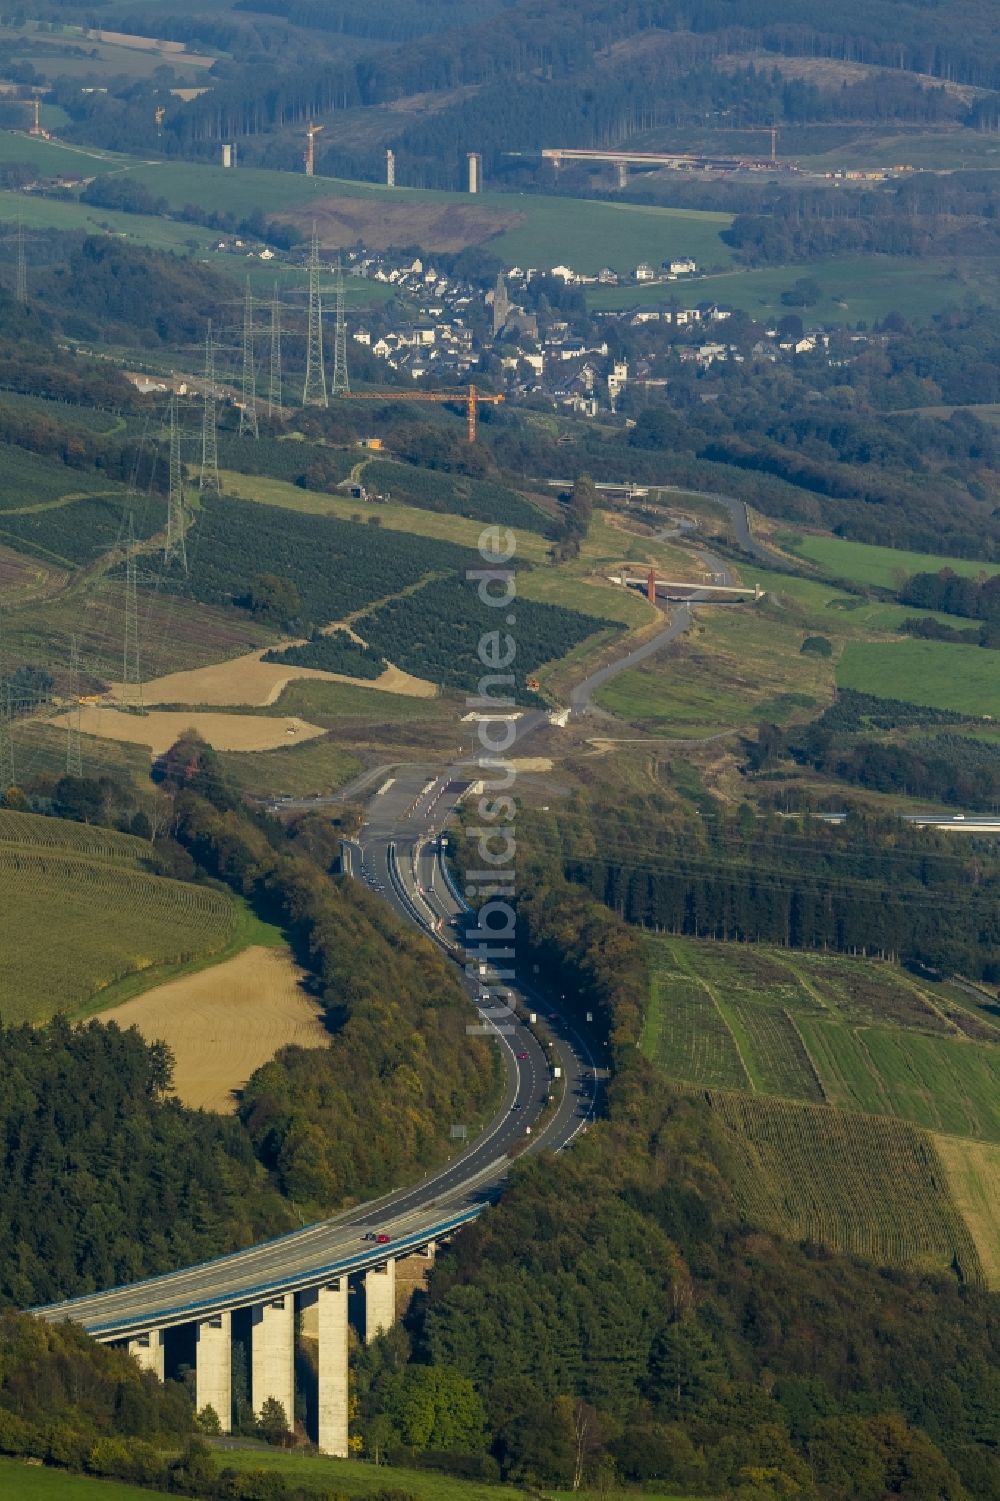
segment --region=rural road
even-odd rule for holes
[[[574,716],[595,715],[608,719],[615,717],[593,704],[593,694],[600,688],[620,674],[642,663],[689,630],[693,622],[692,606],[699,601],[696,592],[689,603],[682,603],[674,610],[669,625],[624,656],[599,669],[575,686],[570,692],[570,707]],[[705,569],[720,584],[731,585],[733,581],[731,572],[725,562],[715,554],[704,548],[695,548],[695,553]],[[745,506],[734,500],[733,504],[746,532],[750,536]],[[670,535],[679,535],[681,530],[690,531],[694,529],[693,523],[680,528],[667,529]]]

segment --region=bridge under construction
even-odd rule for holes
[[[649,602],[655,604],[660,600],[732,603],[751,600],[758,601],[765,596],[759,585],[735,585],[709,580],[703,582],[666,580],[658,577],[655,570],[651,568],[645,575],[630,575],[625,567],[620,572],[612,576],[612,581],[624,587],[643,591]]]
[[[798,171],[792,162],[779,162],[776,153],[776,132],[772,132],[772,148],[769,157],[749,156],[732,156],[720,154],[697,154],[686,152],[647,152],[616,149],[544,148],[541,153],[543,160],[550,161],[557,170],[565,164],[576,162],[606,163],[614,166],[619,188],[627,185],[630,167],[658,168],[663,167],[679,170],[712,171]]]

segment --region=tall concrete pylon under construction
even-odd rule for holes
[[[309,292],[307,330],[306,367],[302,401],[303,405],[329,406],[323,352],[322,321],[322,307],[319,283],[320,270],[318,238],[314,221],[308,262]]]
[[[335,347],[331,394],[335,396],[346,394],[350,391],[347,357],[344,281],[341,261],[338,254],[335,277]]]
[[[211,319],[207,327],[205,360],[202,431],[202,450],[199,487],[202,491],[210,490],[219,491],[217,430],[214,346]]]
[[[240,436],[246,435],[256,439],[260,438],[256,402],[256,369],[253,321],[253,296],[249,276],[245,285],[243,332],[243,353],[241,395],[242,402],[240,414],[239,431]]]

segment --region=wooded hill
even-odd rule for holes
[[[503,153],[537,151],[545,145],[608,146],[646,129],[727,118],[737,107],[743,125],[818,119],[951,119],[980,123],[976,110],[913,75],[927,75],[992,91],[1000,88],[1000,60],[990,8],[981,0],[964,0],[948,12],[914,3],[845,1],[822,11],[813,1],[701,0],[693,9],[674,0],[604,1],[520,0],[498,7],[415,6],[392,0],[361,16],[302,0],[247,0],[227,14],[178,15],[157,4],[130,19],[114,10],[114,26],[227,48],[233,60],[216,66],[213,91],[187,106],[172,105],[159,137],[137,91],[106,98],[60,88],[58,98],[75,119],[68,133],[107,146],[213,156],[217,141],[243,138],[246,156],[292,167],[297,149],[289,129],[308,119],[350,112],[365,124],[341,145],[332,133],[318,147],[321,171],[382,178],[381,148],[390,143],[407,156],[419,185],[456,187],[469,143],[484,153],[488,173],[520,180],[518,165]],[[813,83],[774,81],[758,63],[761,54],[864,62],[895,72],[886,83],[819,88]],[[442,110],[415,120],[404,112],[383,123],[374,111],[425,93],[444,95]],[[747,66],[730,73],[714,66],[720,56],[747,58]]]

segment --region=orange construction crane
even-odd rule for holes
[[[315,150],[314,141],[316,135],[324,129],[323,125],[310,124],[306,129],[307,142],[304,154],[305,175],[314,176]]]
[[[398,390],[394,388],[384,388],[360,392],[341,393],[341,399],[352,400],[377,400],[385,402],[393,402],[403,400],[442,403],[465,403],[467,415],[467,438],[470,443],[475,442],[477,437],[477,417],[478,407],[483,404],[501,404],[504,400],[503,394],[484,394],[473,384],[469,384],[467,391],[453,392],[433,392]]]
[[[51,138],[49,132],[42,126],[40,116],[40,99],[36,98],[8,101],[14,103],[22,103],[32,111],[32,123],[29,128],[28,135],[47,140]]]

